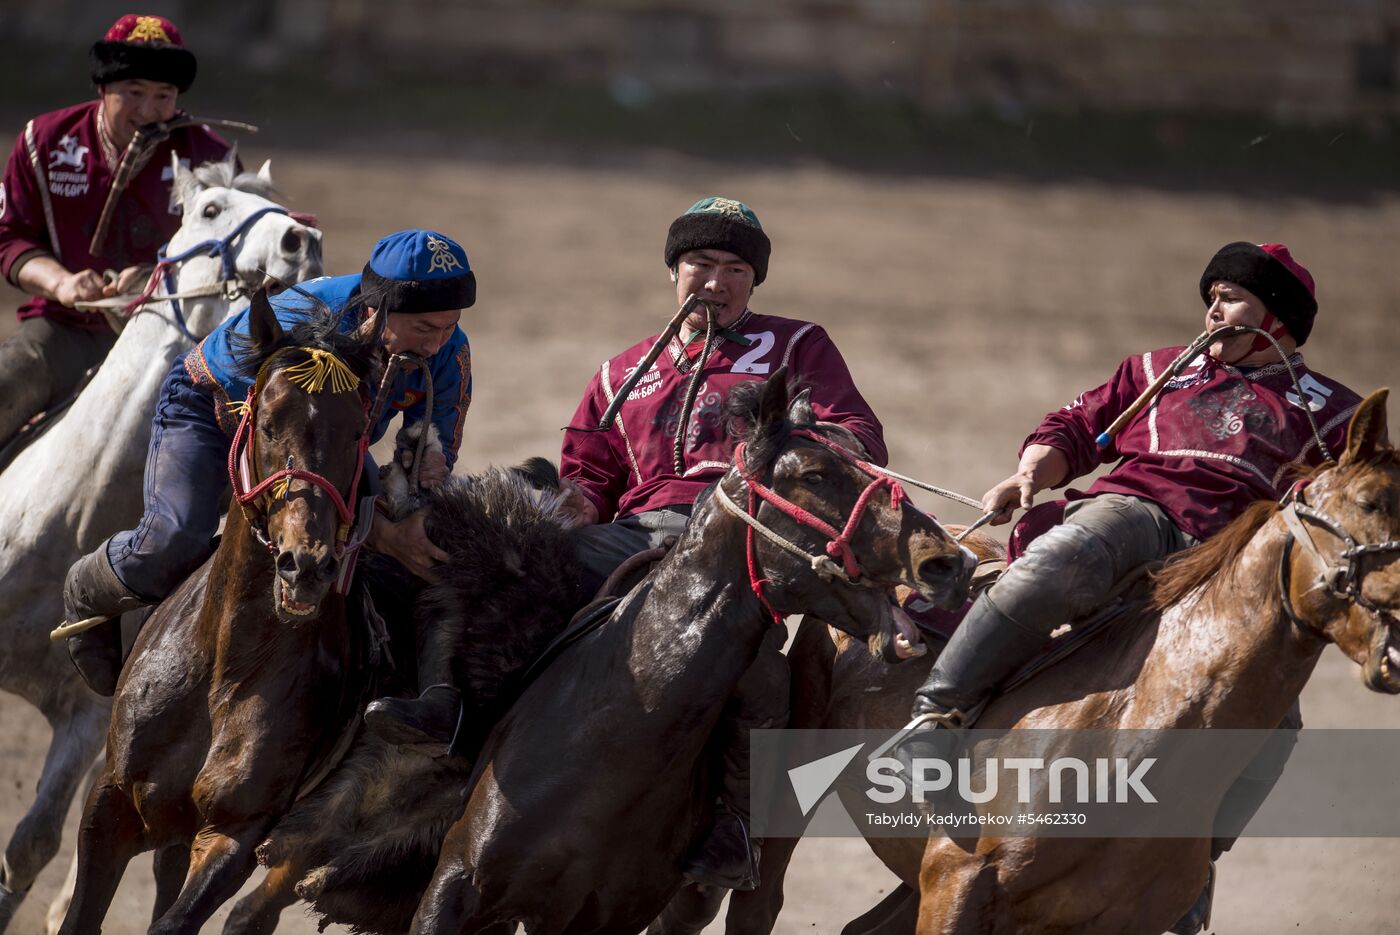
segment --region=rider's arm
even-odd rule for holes
[[[1022,453],[1036,445],[1057,449],[1065,459],[1065,466],[1061,476],[1050,481],[1049,486],[1058,487],[1092,471],[1100,465],[1117,461],[1121,455],[1114,444],[1099,449],[1096,439],[1137,397],[1147,385],[1140,357],[1130,357],[1121,362],[1110,381],[1082,393],[1067,405],[1046,415],[1039,425],[1023,442]],[[1137,417],[1146,418],[1145,412]]]
[[[21,258],[22,262],[18,267],[15,283],[23,292],[54,300],[71,308],[77,301],[91,301],[104,296],[104,285],[101,276],[91,270],[69,271],[50,255],[34,253],[27,259]]]
[[[868,459],[876,465],[887,465],[888,455],[881,423],[856,387],[844,359],[824,329],[815,326],[799,339],[794,349],[791,362],[790,379],[800,387],[810,387],[813,410],[818,420],[839,424],[853,433],[865,448]]]
[[[594,521],[610,521],[616,513],[618,501],[627,488],[631,470],[618,449],[617,430],[616,426],[607,432],[591,432],[567,430],[563,433],[560,468],[561,476],[572,483],[594,508],[593,516],[579,518]],[[599,372],[595,373],[570,423],[570,429],[597,427],[606,406]]]

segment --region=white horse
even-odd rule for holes
[[[94,694],[81,681],[62,643],[51,643],[48,633],[63,619],[62,586],[68,566],[115,533],[134,524],[142,513],[142,488],[150,425],[162,383],[174,360],[224,319],[235,302],[227,296],[260,285],[267,276],[293,283],[321,274],[320,232],[293,220],[268,197],[272,192],[268,163],[256,174],[236,175],[232,155],[228,162],[210,163],[191,171],[175,165],[175,188],[184,221],[164,254],[174,259],[191,252],[172,272],[176,295],[211,292],[178,302],[152,301],[130,319],[103,364],[68,410],[0,472],[0,689],[19,695],[41,711],[53,731],[34,802],[19,823],[0,860],[0,933],[5,929],[36,877],[57,852],[68,807],[85,773],[103,747],[111,702]],[[62,919],[71,885],[58,897],[49,919]],[[172,295],[163,285],[155,296]]]

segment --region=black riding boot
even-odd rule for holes
[[[1208,869],[1208,876],[1205,887],[1195,903],[1179,921],[1168,930],[1169,935],[1196,935],[1206,929],[1210,922],[1216,873],[1215,863],[1212,859]]]
[[[107,542],[71,565],[65,579],[64,600],[66,621],[70,623],[95,617],[108,619],[66,639],[70,657],[83,680],[97,694],[108,697],[114,695],[122,663],[120,614],[147,606],[151,603],[130,591],[118,578],[107,556]]]
[[[1048,641],[1048,634],[1025,628],[1001,613],[985,593],[977,600],[938,657],[926,681],[917,691],[912,711],[913,718],[932,713],[938,719],[928,727],[968,728],[1000,685],[1044,650]],[[929,729],[910,734],[899,741],[889,753],[903,764],[906,774],[913,775],[913,760],[946,758],[956,742],[953,736],[940,730]]]
[[[421,692],[417,699],[386,697],[373,702],[366,708],[364,719],[369,730],[386,741],[397,744],[426,743],[446,743],[452,740],[458,724],[462,701],[458,686],[462,683],[453,665],[462,650],[459,631],[446,619],[418,620],[419,642],[417,657],[417,677]]]
[[[396,744],[429,743],[446,743],[451,740],[457,725],[461,707],[461,693],[449,683],[439,683],[428,686],[416,699],[382,698],[368,704],[363,718],[369,730],[385,741]]]
[[[1024,626],[1004,614],[984,595],[974,605],[938,657],[926,681],[917,691],[913,711],[914,716],[930,713],[946,715],[950,726],[968,727],[998,687],[1046,648],[1048,633]]]
[[[731,889],[748,891],[758,887],[759,841],[750,837],[750,768],[749,729],[740,728],[733,731],[724,753],[723,803],[717,811],[713,826],[684,869],[685,878],[695,883]]]

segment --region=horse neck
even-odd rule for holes
[[[772,621],[751,591],[748,580],[744,523],[724,512],[712,498],[697,511],[680,540],[653,576],[650,588],[637,611],[632,632],[630,668],[637,691],[651,708],[665,697],[701,711],[712,711],[730,695],[735,685],[753,661]]]
[[[1293,624],[1273,595],[1279,587],[1278,562],[1284,531],[1276,518],[1263,526],[1235,559],[1219,570],[1213,580],[1163,612],[1152,653],[1136,686],[1139,704],[1147,698],[1158,697],[1155,707],[1178,727],[1274,728],[1303,689],[1321,653],[1322,643]]]

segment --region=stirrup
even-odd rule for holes
[[[941,727],[954,730],[959,729],[965,718],[964,714],[955,708],[945,712],[928,712],[918,715],[869,755],[868,760],[874,760],[884,756],[910,736],[926,729]]]

